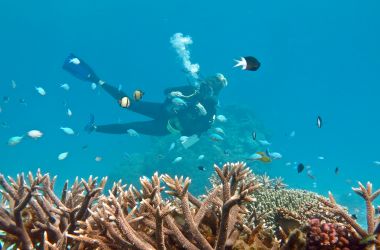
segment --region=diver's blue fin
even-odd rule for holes
[[[73,54],[71,53],[65,60],[63,65],[63,69],[67,71],[79,79],[85,81],[97,83],[99,82],[99,79],[91,68],[81,59],[77,57]]]
[[[90,114],[90,119],[86,126],[85,126],[84,130],[88,132],[88,133],[92,133],[96,128],[94,115],[92,114]]]

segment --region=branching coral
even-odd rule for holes
[[[59,198],[53,191],[56,178],[51,178],[48,174],[42,175],[39,170],[34,177],[30,172],[25,179],[24,174],[18,175],[16,179],[0,175],[1,196],[0,217],[0,229],[3,233],[0,237],[6,249],[11,246],[15,249],[95,249],[141,249],[145,250],[198,249],[282,249],[362,249],[377,245],[380,229],[376,221],[372,202],[379,195],[380,191],[372,192],[372,186],[369,182],[366,188],[359,182],[359,188],[353,189],[366,200],[368,228],[364,230],[349,216],[345,209],[336,204],[334,197],[330,194],[328,200],[316,195],[297,190],[293,191],[275,187],[276,183],[265,187],[251,172],[244,163],[238,162],[214,167],[216,174],[212,179],[213,188],[204,195],[197,198],[189,192],[190,178],[155,174],[150,178],[140,177],[141,191],[132,185],[127,186],[120,181],[115,183],[106,195],[103,191],[107,178],[100,179],[91,177],[86,181],[76,179],[70,189],[67,181]],[[274,230],[268,230],[270,221]],[[269,178],[265,178],[264,182],[268,183]],[[277,240],[275,235],[282,240]]]
[[[96,208],[91,213],[91,217],[85,221],[81,222],[81,229],[75,232],[81,236],[72,235],[68,236],[82,242],[87,248],[96,247],[105,248],[100,243],[109,242],[114,242],[121,247],[135,246],[140,249],[164,249],[172,247],[190,249],[224,249],[229,245],[233,245],[242,232],[234,226],[242,224],[242,216],[246,211],[244,204],[253,201],[251,194],[259,187],[254,181],[248,182],[241,182],[251,172],[246,168],[244,162],[234,164],[225,164],[222,169],[215,165],[215,170],[221,180],[222,184],[214,188],[207,196],[200,200],[189,193],[188,188],[191,182],[189,178],[177,177],[173,178],[168,175],[158,176],[157,172],[151,179],[145,177],[140,179],[142,187],[141,192],[132,186],[127,189],[119,184],[114,186],[108,197],[102,195]],[[169,188],[165,191],[173,200],[164,201],[162,192],[161,181]],[[110,249],[120,249],[112,247]]]
[[[0,210],[0,229],[6,233],[1,236],[1,240],[5,243],[4,248],[14,245],[15,248],[26,249],[35,249],[37,246],[44,247],[54,242],[54,247],[65,249],[67,242],[66,234],[72,232],[77,226],[77,221],[86,219],[89,215],[88,210],[92,206],[94,201],[104,187],[106,181],[106,177],[101,180],[99,186],[97,186],[97,178],[90,177],[88,181],[82,179],[80,183],[77,179],[69,190],[67,181],[65,184],[60,198],[53,192],[56,176],[52,180],[48,174],[42,175],[39,170],[35,177],[29,172],[26,180],[24,174],[19,174],[16,180],[9,176],[7,181],[3,175],[0,175],[0,184],[2,188],[1,192],[2,200]]]

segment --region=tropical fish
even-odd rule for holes
[[[198,156],[198,160],[200,160],[204,159],[205,155],[202,154]]]
[[[73,129],[68,127],[60,127],[61,130],[65,133],[69,135],[74,135],[75,133]]]
[[[319,161],[320,160],[324,160],[325,158],[322,156],[318,156]]]
[[[259,160],[262,162],[267,163],[272,161],[270,157],[267,156],[265,152],[259,151],[260,152],[255,152],[258,154],[262,156]]]
[[[63,160],[67,158],[68,154],[68,152],[62,152],[64,153],[60,153],[57,158],[59,159],[57,160]]]
[[[205,171],[207,169],[203,166],[201,165],[197,167],[199,168],[198,169],[202,171]]]
[[[261,154],[255,153],[251,155],[247,158],[247,159],[252,161],[261,159],[263,156]]]
[[[0,123],[0,126],[3,128],[9,128],[10,127],[8,123],[4,121]]]
[[[133,97],[135,101],[140,101],[142,98],[144,94],[144,92],[140,90],[135,90],[133,94]]]
[[[351,218],[355,220],[357,220],[358,219],[356,215],[357,214],[351,214]]]
[[[94,90],[97,88],[97,84],[95,83],[91,83],[91,89]]]
[[[225,133],[223,129],[219,127],[215,127],[217,128],[214,128],[215,132],[221,135],[225,135]]]
[[[269,154],[268,156],[272,159],[281,159],[282,157],[282,155],[280,153],[276,152],[269,152],[268,150]]]
[[[27,105],[26,100],[24,98],[20,98],[19,100],[19,104],[26,105]]]
[[[261,144],[264,146],[268,146],[272,144],[266,140],[258,140],[260,143]]]
[[[256,140],[257,135],[255,131],[253,131],[252,134],[252,139],[255,140]]]
[[[226,149],[224,151],[224,155],[229,156],[230,156],[231,152],[230,150]]]
[[[304,170],[305,166],[304,168],[304,164],[300,163],[297,165],[297,172],[300,173]]]
[[[174,164],[179,162],[184,158],[180,157],[176,157],[172,162],[172,164]]]
[[[15,80],[11,80],[11,85],[14,90],[16,88],[16,84]]]
[[[103,158],[100,156],[96,156],[95,159],[96,162],[98,162],[102,161]]]
[[[78,58],[74,57],[75,58],[70,59],[69,63],[72,63],[77,65],[80,64],[80,60]]]
[[[129,107],[131,102],[130,103],[130,99],[126,96],[122,98],[119,100],[119,102],[120,106],[124,108],[128,108]]]
[[[380,206],[377,206],[375,209],[375,215],[379,215],[380,213]]]
[[[41,87],[35,87],[36,90],[40,95],[45,96],[46,95],[46,91]]]
[[[61,85],[60,86],[60,87],[67,91],[71,88],[70,87],[69,84],[65,83]]]
[[[24,136],[13,136],[15,137],[11,137],[8,141],[8,145],[13,146],[14,146],[20,143],[22,140]]]
[[[203,105],[199,102],[195,105],[198,110],[198,113],[202,116],[203,116],[207,115],[207,111]]]
[[[67,114],[70,118],[72,116],[72,112],[71,109],[68,108],[67,110]]]
[[[295,131],[293,131],[295,130],[291,131],[290,135],[288,136],[293,137],[295,136]]]
[[[8,96],[3,96],[3,103],[8,103],[10,101],[10,97]]]
[[[313,179],[314,181],[315,177],[312,172],[313,171],[309,170],[307,172],[307,176],[312,179]]]
[[[170,146],[168,152],[169,150],[169,152],[173,150],[176,144],[174,143],[176,142],[172,142]]]
[[[122,86],[123,85],[119,84],[118,89],[119,92],[121,92],[122,88]]]
[[[27,132],[27,134],[30,138],[37,139],[42,137],[43,135],[43,133],[41,131],[37,130],[31,130]]]
[[[380,161],[373,161],[373,163],[380,166]]]
[[[318,114],[317,121],[317,127],[320,128],[322,127],[322,119]]]
[[[216,120],[218,120],[220,122],[226,122],[227,120],[227,118],[223,115],[218,115],[216,116]]]
[[[286,162],[285,165],[287,166],[291,166],[292,163],[290,162]]]
[[[225,139],[223,137],[218,134],[214,133],[210,134],[209,136],[212,141],[222,141]]]
[[[128,129],[127,132],[128,135],[131,136],[135,137],[139,136],[138,132],[136,130],[132,129]]]
[[[339,167],[336,167],[334,171],[334,172],[337,176],[339,173]]]
[[[236,65],[233,66],[236,67],[241,66],[243,71],[244,70],[254,71],[258,70],[261,64],[260,63],[255,57],[249,56],[245,56],[247,57],[241,57],[241,59],[239,60],[234,60],[236,61]]]

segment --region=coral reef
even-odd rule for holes
[[[67,239],[66,234],[74,232],[77,229],[78,221],[85,220],[89,215],[89,209],[91,209],[95,201],[99,196],[108,178],[103,178],[97,185],[97,178],[90,177],[87,181],[83,179],[79,182],[77,178],[71,188],[68,188],[68,182],[66,182],[62,191],[60,198],[53,192],[56,176],[52,180],[48,174],[42,175],[39,170],[34,178],[31,172],[26,176],[29,182],[28,186],[24,174],[18,174],[16,181],[12,177],[8,177],[8,182],[0,173],[0,184],[3,190],[0,191],[2,197],[0,209],[0,229],[6,233],[0,237],[4,244],[5,249],[13,245],[15,249],[33,249],[37,247],[47,249],[47,247],[52,246],[49,241],[55,242],[55,247],[61,248],[67,244]]]
[[[367,229],[363,229],[350,216],[345,209],[337,204],[333,196],[329,193],[329,199],[309,192],[285,189],[281,179],[273,181],[266,176],[256,177],[243,162],[225,164],[221,167],[214,165],[215,174],[210,178],[212,187],[206,194],[196,197],[189,190],[191,180],[187,178],[155,173],[151,178],[140,177],[141,191],[132,185],[127,186],[120,181],[114,183],[108,193],[103,193],[107,178],[100,179],[91,177],[87,180],[75,180],[70,189],[67,181],[59,197],[53,190],[56,179],[38,171],[36,176],[19,174],[16,179],[0,175],[1,196],[0,217],[0,238],[4,244],[3,248],[24,249],[209,249],[293,249],[370,249],[379,248],[380,226],[374,212],[373,201],[380,193],[380,189],[372,193],[372,184],[368,182],[366,188],[359,182],[359,188],[352,189],[365,200],[367,207]]]

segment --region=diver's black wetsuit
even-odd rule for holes
[[[128,129],[132,129],[141,134],[160,136],[172,133],[167,129],[168,121],[175,121],[176,129],[179,130],[182,135],[190,136],[194,134],[199,135],[211,128],[216,110],[217,101],[212,97],[203,97],[198,93],[193,96],[185,100],[187,104],[184,108],[175,113],[170,110],[170,106],[173,105],[171,99],[167,98],[164,103],[157,103],[142,101],[135,101],[128,97],[131,102],[128,108],[129,110],[143,115],[153,119],[149,121],[131,122],[119,124],[97,125],[95,131],[104,133],[119,134],[126,134]],[[101,85],[103,89],[118,101],[122,98],[128,96],[111,85],[105,83]],[[167,95],[173,91],[179,91],[186,96],[192,95],[196,90],[196,88],[192,86],[181,86],[179,87],[169,88],[164,91],[165,95]],[[199,109],[194,105],[198,102],[202,104],[208,113],[203,116],[199,114]]]

